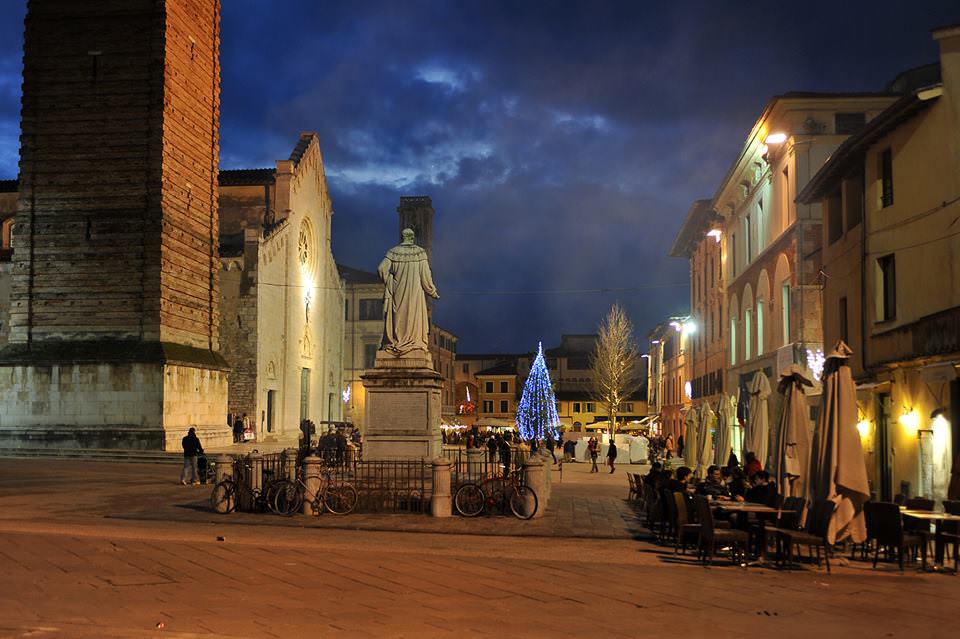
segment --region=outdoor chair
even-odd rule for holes
[[[675,553],[679,550],[681,554],[684,554],[687,546],[687,539],[694,536],[699,537],[700,528],[700,524],[691,522],[689,518],[687,499],[683,493],[679,492],[674,492],[673,497],[675,505],[676,516],[675,539]]]
[[[777,530],[776,534],[778,542],[778,553],[787,564],[792,563],[792,552],[794,546],[807,546],[812,557],[812,550],[816,548],[816,562],[819,567],[822,547],[827,574],[830,574],[830,544],[827,538],[830,524],[835,508],[834,502],[827,500],[819,500],[812,505],[807,520],[807,524],[803,530]]]
[[[643,507],[645,502],[646,494],[644,490],[644,485],[641,475],[634,473],[628,473],[628,477],[632,477],[635,494],[639,506]]]
[[[734,529],[715,529],[713,515],[709,501],[701,494],[694,497],[700,527],[698,557],[705,565],[711,564],[716,552],[718,544],[729,545],[731,549],[731,561],[736,565],[738,553],[745,563],[749,538],[747,532]]]
[[[628,481],[628,501],[633,501],[639,499],[639,493],[637,483],[634,475],[630,473],[626,473]]]
[[[930,534],[931,530],[931,522],[907,517],[903,521],[904,531],[909,534],[917,534],[926,536],[929,542],[933,542],[933,536]],[[920,497],[906,499],[904,505],[909,510],[914,510],[932,512],[935,508],[935,504],[934,500]]]
[[[877,565],[880,549],[884,548],[889,556],[896,550],[900,571],[904,571],[904,564],[903,559],[905,550],[911,550],[915,552],[917,548],[921,550],[924,568],[926,564],[926,536],[905,532],[901,514],[897,504],[888,502],[876,502],[873,507],[873,515],[872,522],[874,526],[873,535],[868,530],[868,536],[872,536],[875,540],[876,545],[874,554],[873,567]]]
[[[677,529],[677,519],[678,515],[676,503],[670,490],[663,488],[659,491],[662,508],[662,515],[660,523],[660,539],[661,543],[666,543],[675,538]]]
[[[952,551],[954,562],[954,571],[958,571],[958,550],[960,550],[960,524],[957,522],[943,522],[941,532],[945,546],[949,548],[952,544]],[[960,501],[943,500],[944,512],[954,515],[960,515]]]
[[[864,504],[863,509],[867,535],[865,540],[860,544],[852,544],[851,551],[851,559],[854,559],[858,545],[861,552],[861,559],[865,561],[876,540],[877,521],[876,506],[877,502],[873,501],[869,501]]]
[[[645,500],[646,506],[646,527],[651,533],[655,533],[655,526],[660,518],[662,508],[656,492],[650,485],[644,483],[644,491],[647,496]]]

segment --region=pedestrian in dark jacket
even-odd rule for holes
[[[615,461],[617,457],[617,449],[614,440],[611,438],[609,445],[607,456],[607,462],[610,467],[610,474],[613,474],[615,470]]]
[[[511,449],[509,441],[505,438],[500,438],[499,443],[499,449],[500,461],[504,468],[504,475],[508,474],[511,469]]]
[[[194,485],[199,485],[198,457],[203,453],[203,449],[194,427],[190,427],[187,435],[182,438],[182,445],[184,457],[184,465],[181,474],[180,483],[187,486],[188,480],[188,473],[190,477],[189,481]]]

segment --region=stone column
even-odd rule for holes
[[[245,511],[250,511],[253,507],[253,496],[260,493],[262,486],[262,479],[263,457],[259,452],[252,452],[245,459],[245,470],[243,479],[246,483],[249,490],[243,494],[239,509]]]
[[[540,448],[540,455],[544,470],[544,495],[537,494],[541,503],[541,507],[545,509],[552,496],[552,457],[546,448]]]
[[[224,479],[233,479],[233,459],[232,455],[222,454],[217,456],[214,458],[215,468],[215,480],[217,484]]]
[[[291,481],[295,482],[297,469],[296,465],[298,452],[297,448],[288,448],[283,451],[284,469],[284,476]]]
[[[431,511],[432,516],[437,517],[451,517],[451,461],[443,457],[438,457],[432,460],[432,488]]]
[[[480,481],[483,467],[484,450],[479,448],[471,448],[466,450],[467,462],[467,473],[472,481]]]
[[[546,507],[543,464],[542,460],[537,455],[533,455],[524,462],[525,483],[537,496],[539,504],[536,512],[533,518],[538,518],[542,517]]]
[[[321,485],[321,468],[322,462],[321,458],[315,455],[310,455],[303,460],[304,478],[305,489],[304,494],[304,499],[302,513],[308,515],[321,514],[314,511],[312,502],[316,494],[320,491]]]

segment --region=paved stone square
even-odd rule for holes
[[[208,490],[175,485],[176,467],[167,465],[7,460],[0,463],[0,562],[5,568],[0,593],[0,637],[440,637],[444,636],[731,637],[746,633],[782,637],[953,637],[960,578],[909,570],[903,575],[886,566],[876,571],[858,562],[836,568],[831,576],[817,569],[785,572],[720,565],[707,569],[648,542],[619,507],[606,507],[626,496],[626,479],[564,470],[563,490],[557,485],[557,513],[533,525],[563,524],[587,511],[595,521],[620,522],[617,536],[588,536],[571,524],[571,536],[510,535],[455,529],[431,531],[438,520],[413,515],[294,518],[239,516],[213,517],[196,507]],[[166,503],[166,517],[145,518],[144,509]],[[429,532],[395,532],[409,519]],[[334,528],[327,520],[368,522]],[[484,527],[513,520],[490,519],[475,522]],[[393,517],[392,530],[374,528]]]

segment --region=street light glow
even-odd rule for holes
[[[772,145],[781,144],[786,141],[787,137],[785,133],[780,132],[776,132],[767,135],[765,139],[764,144],[768,145]]]

